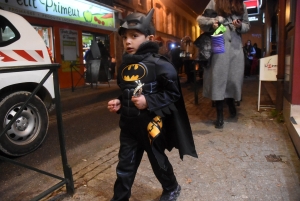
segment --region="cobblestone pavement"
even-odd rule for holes
[[[245,80],[243,90],[243,99],[237,107],[237,118],[229,120],[229,113],[227,108],[224,104],[224,112],[225,124],[223,129],[215,129],[213,123],[216,113],[211,101],[201,96],[201,87],[199,87],[198,100],[199,104],[195,104],[193,85],[182,84],[183,93],[194,136],[198,158],[193,158],[186,155],[182,161],[179,157],[177,149],[167,153],[175,171],[178,181],[182,188],[181,194],[177,201],[245,201],[300,201],[300,188],[299,184],[300,174],[300,162],[284,123],[278,122],[276,118],[272,117],[270,108],[257,112],[258,80],[252,77]],[[86,201],[108,201],[112,197],[113,184],[116,177],[115,172],[119,143],[103,151],[98,153],[96,157],[90,158],[86,164],[79,167],[72,167],[74,177],[75,192],[73,196],[67,195],[64,187],[43,199],[53,201]],[[158,201],[162,190],[152,171],[148,159],[144,156],[136,177],[132,190],[130,201]],[[267,93],[262,90],[261,101],[270,101]]]

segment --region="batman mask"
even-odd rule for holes
[[[143,13],[132,13],[127,16],[123,21],[123,23],[120,27],[118,31],[119,35],[122,35],[125,30],[128,29],[134,29],[139,30],[139,31],[147,36],[149,35],[153,35],[155,34],[155,30],[154,27],[151,22],[154,11],[153,7],[148,13],[146,17]]]

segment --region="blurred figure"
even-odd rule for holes
[[[253,46],[256,52],[255,57],[256,55],[257,63],[255,67],[256,69],[253,71],[254,75],[258,75],[259,74],[260,64],[259,59],[263,58],[262,57],[262,52],[261,48],[258,47],[256,42],[255,44],[254,42]]]
[[[110,53],[109,52],[102,42],[98,42],[98,46],[101,54],[100,72],[101,72],[101,68],[104,69],[105,73],[105,75],[107,78],[107,80],[110,80],[111,78],[110,72],[109,71],[111,59]],[[102,73],[99,73],[99,81],[102,80],[103,76]],[[104,80],[106,80],[105,78]]]
[[[116,59],[113,57],[112,59],[111,57],[111,61],[110,65],[109,70],[111,77],[111,79],[114,79],[115,77],[115,73]]]
[[[198,53],[198,49],[194,44],[192,41],[190,36],[186,36],[180,41],[182,41],[181,46],[181,51],[185,52],[184,53],[182,58],[183,60],[184,71],[187,77],[187,79],[186,83],[192,83],[194,82],[195,64],[195,60],[197,60]]]
[[[252,40],[248,40],[245,46],[244,45],[244,50],[246,58],[247,59],[248,59],[246,63],[245,61],[245,74],[244,72],[245,77],[249,77],[250,75],[251,68],[253,60],[253,58],[256,53],[255,48],[252,46],[251,41]]]
[[[179,46],[177,46],[173,48],[170,51],[171,61],[173,64],[178,74],[181,73],[182,68],[183,64],[183,61],[181,57],[180,58],[180,54],[181,50]]]
[[[159,45],[159,49],[158,54],[162,55],[168,58],[169,60],[170,58],[169,52],[168,50],[164,45],[164,41],[160,36],[156,36],[158,37],[155,37],[154,42],[155,42]]]

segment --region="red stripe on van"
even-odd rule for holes
[[[31,54],[30,56],[26,51],[22,50],[12,50],[20,56],[29,61],[37,62],[36,61],[32,56],[31,58]]]
[[[40,58],[44,58],[43,53],[43,51],[41,50],[34,50],[42,57]]]
[[[3,62],[8,62],[17,61],[12,58],[8,56],[2,52],[0,50],[0,57],[5,57],[0,60]]]

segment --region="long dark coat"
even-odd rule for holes
[[[212,26],[215,19],[217,19],[224,22],[221,23],[226,27],[226,32],[224,33],[225,47],[225,53],[217,54],[213,54],[211,60],[211,65],[204,70],[203,79],[203,96],[209,98],[213,100],[222,100],[225,98],[233,98],[238,101],[241,100],[242,85],[243,81],[244,73],[244,61],[243,46],[241,36],[242,33],[246,33],[250,28],[246,6],[244,5],[245,13],[241,16],[233,15],[225,18],[218,16],[215,18],[211,18],[202,16],[203,15],[198,16],[197,20],[200,27],[204,32],[208,32],[212,31]],[[240,29],[236,29],[232,24],[233,19],[242,19],[242,26]],[[215,0],[211,0],[205,9],[211,9],[215,10]]]

